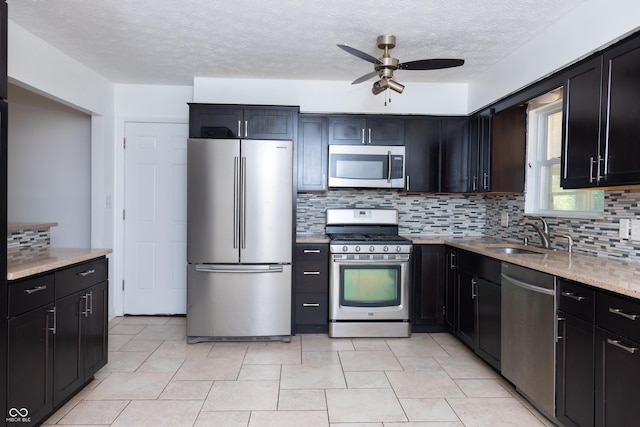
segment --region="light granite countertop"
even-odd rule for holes
[[[46,250],[38,252],[38,255],[25,260],[15,261],[9,261],[7,265],[7,280],[14,280],[68,266],[77,263],[101,257],[106,255],[112,253],[112,249],[74,248],[50,248]]]
[[[58,226],[58,222],[7,222],[7,232],[13,232],[23,230],[31,230],[36,229],[49,228]]]
[[[406,236],[411,239],[414,244],[444,244],[543,272],[634,298],[640,299],[640,262],[619,259],[614,259],[579,253],[569,253],[563,250],[551,250],[540,248],[536,246],[525,246],[521,243],[500,239],[481,237],[460,237],[437,235]],[[297,243],[329,243],[327,235],[297,235]],[[539,252],[532,254],[510,254],[498,252],[493,248],[506,246],[527,248]]]

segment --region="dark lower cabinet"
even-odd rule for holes
[[[445,312],[444,316],[445,324],[450,333],[455,334],[457,329],[457,299],[458,279],[456,266],[457,258],[457,254],[455,249],[446,247],[446,264],[445,287]]]
[[[294,312],[296,333],[326,333],[328,329],[329,255],[329,245],[322,243],[296,243],[295,279],[295,307]]]
[[[500,365],[501,345],[501,284],[480,278],[477,278],[477,352],[481,357],[495,368],[499,369]]]
[[[54,318],[54,305],[51,303],[9,319],[8,324],[7,408],[8,424],[26,426],[35,425],[53,410],[53,390],[51,386],[53,382],[53,350],[54,336],[53,332]]]
[[[444,274],[445,250],[443,245],[414,245],[413,262],[413,295],[412,328],[413,332],[432,332],[444,330],[444,317],[445,309],[444,305],[445,283]]]
[[[637,388],[640,383],[640,344],[600,328],[596,328],[596,369],[595,400],[596,404],[595,421],[595,426],[628,426],[637,425],[640,419],[640,408]]]
[[[457,330],[457,337],[471,347],[475,349],[477,340],[476,325],[476,320],[477,316],[476,307],[476,280],[474,275],[462,270],[458,270],[457,277],[458,277],[457,308],[458,316],[457,321],[458,325]]]
[[[51,273],[11,282],[7,286],[8,294],[7,391],[7,413],[11,423],[22,425],[36,425],[80,390],[107,361],[107,340],[108,262],[105,258],[76,264]]]

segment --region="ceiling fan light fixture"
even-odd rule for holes
[[[372,92],[375,96],[389,89],[393,90],[398,93],[402,93],[404,89],[404,85],[401,84],[393,80],[386,78],[381,78],[381,79],[373,83]]]
[[[405,86],[399,83],[394,80],[387,80],[387,81],[389,88],[393,90],[398,93],[402,93],[404,89]]]

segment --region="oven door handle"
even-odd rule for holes
[[[406,258],[407,259],[391,260],[340,260],[332,259],[332,262],[336,264],[347,265],[352,264],[356,265],[365,264],[375,265],[392,264],[405,264],[409,263],[410,259]]]

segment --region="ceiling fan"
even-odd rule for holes
[[[395,47],[397,38],[393,35],[382,35],[377,38],[377,44],[378,48],[383,49],[384,53],[380,58],[376,58],[366,53],[352,47],[346,45],[338,44],[338,47],[351,54],[374,64],[374,71],[366,74],[353,81],[352,84],[358,84],[368,80],[378,75],[380,79],[373,84],[372,92],[376,95],[381,93],[387,89],[391,89],[401,94],[405,86],[396,81],[394,77],[393,72],[398,69],[403,70],[430,70],[448,68],[460,66],[464,64],[464,60],[460,59],[424,59],[400,63],[399,60],[390,56],[389,50]]]

